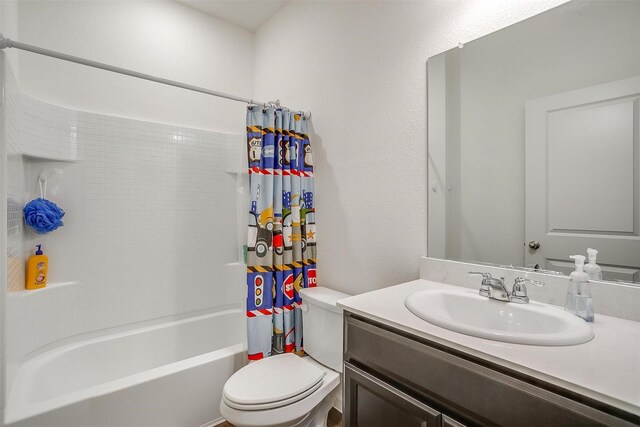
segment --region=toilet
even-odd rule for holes
[[[253,362],[242,368],[230,377],[225,384],[220,409],[223,417],[230,423],[237,427],[326,427],[327,415],[334,403],[339,392],[340,376],[342,372],[342,346],[343,330],[342,309],[336,306],[336,301],[350,295],[321,287],[300,289],[302,304],[304,349],[308,356],[300,357],[291,353],[276,355]]]

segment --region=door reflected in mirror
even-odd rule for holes
[[[427,62],[429,127],[429,213],[428,255],[433,257],[555,271],[567,274],[573,269],[572,254],[587,255],[587,248],[598,249],[597,263],[601,266],[604,279],[640,283],[640,98],[640,1],[573,1],[502,30],[430,58]]]

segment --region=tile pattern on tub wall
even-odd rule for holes
[[[478,271],[491,273],[495,277],[504,277],[509,290],[517,277],[525,277],[545,282],[545,286],[541,288],[531,286],[527,287],[528,293],[532,300],[564,307],[569,280],[568,276],[560,276],[540,273],[526,272],[492,266],[456,261],[422,257],[420,261],[420,278],[464,287],[472,289],[479,289],[481,278],[468,276],[468,271]],[[640,322],[640,285],[629,285],[598,281],[591,281],[592,294],[595,312],[602,314]]]
[[[29,129],[26,152],[33,156],[67,160],[74,155],[78,163],[52,162],[16,156],[24,163],[19,195],[32,194],[40,168],[59,171],[54,180],[51,198],[62,203],[66,213],[65,226],[53,233],[37,238],[45,243],[50,261],[50,280],[78,282],[69,286],[52,286],[45,290],[10,294],[8,300],[12,314],[8,323],[8,349],[14,361],[49,343],[79,334],[132,323],[241,303],[242,275],[229,275],[228,263],[238,263],[237,171],[243,163],[242,152],[243,137],[83,112],[74,112],[31,100],[27,103],[33,114],[22,115],[22,130]],[[21,245],[31,247],[36,236],[29,231],[20,230]],[[33,145],[34,134],[51,127],[51,136],[39,140],[43,147]],[[55,153],[50,145],[60,143],[64,146]],[[74,136],[67,132],[75,125]]]
[[[68,161],[77,161],[77,111],[51,105],[40,101],[23,94],[20,97],[21,141],[21,148],[23,153],[30,156]]]

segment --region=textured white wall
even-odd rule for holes
[[[19,16],[18,37],[20,41],[145,73],[247,97],[253,96],[253,33],[173,1],[20,1],[18,8]],[[22,91],[36,98],[58,105],[80,110],[225,132],[241,133],[244,129],[244,108],[242,104],[94,69],[28,53],[20,53],[20,80]]]
[[[426,126],[426,59],[456,45],[479,37],[560,4],[565,0],[510,1],[442,1],[320,2],[290,2],[257,32],[255,43],[256,55],[255,96],[259,99],[280,98],[286,105],[313,110],[312,142],[315,160],[319,242],[319,284],[350,293],[365,292],[418,277],[418,257],[426,253],[427,159]]]

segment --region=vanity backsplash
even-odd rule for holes
[[[473,289],[479,289],[481,280],[477,277],[469,276],[468,271],[478,271],[490,273],[493,277],[504,277],[508,289],[518,276],[545,282],[545,286],[541,288],[535,287],[528,287],[528,294],[532,300],[564,307],[570,277],[551,274],[533,272],[480,264],[422,257],[420,261],[420,278]],[[640,286],[636,285],[591,280],[594,309],[596,316],[600,314],[635,321],[640,321]]]

